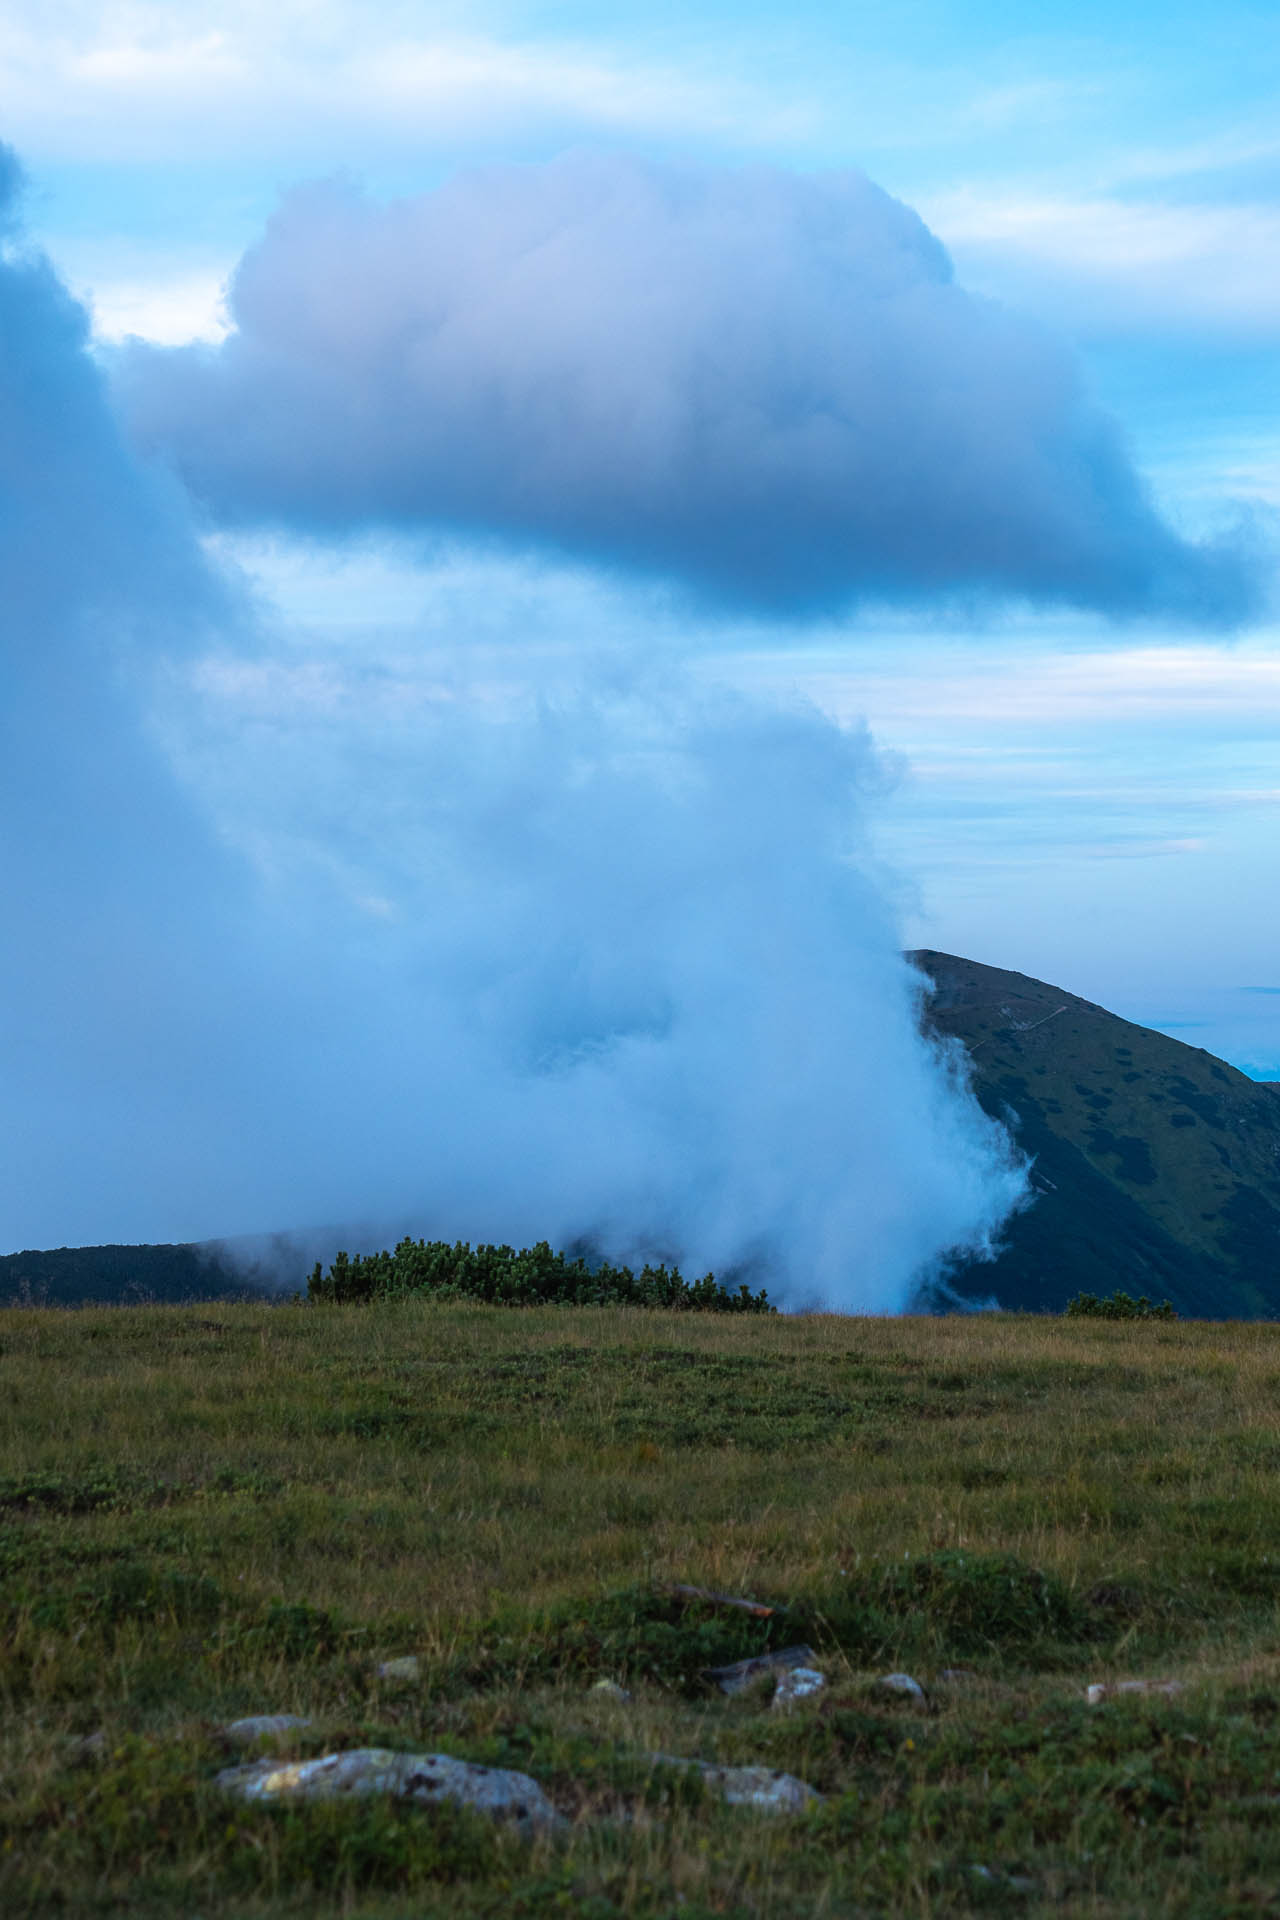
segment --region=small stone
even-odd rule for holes
[[[798,1702],[819,1692],[826,1686],[825,1676],[817,1669],[800,1667],[784,1672],[778,1679],[772,1702],[772,1709],[785,1712]]]
[[[942,1669],[938,1676],[939,1682],[950,1685],[963,1684],[975,1681],[978,1676],[974,1671],[962,1668],[950,1668]]]
[[[1123,1681],[1091,1683],[1086,1689],[1085,1696],[1088,1705],[1095,1706],[1114,1698],[1129,1695],[1157,1695],[1172,1698],[1183,1691],[1183,1684],[1176,1680],[1154,1680],[1136,1679]]]
[[[789,1814],[800,1813],[822,1802],[823,1797],[806,1783],[789,1774],[761,1766],[723,1767],[710,1763],[662,1754],[655,1754],[650,1757],[660,1765],[697,1769],[708,1788],[720,1794],[728,1805],[749,1806],[768,1813]]]
[[[1010,1873],[1002,1869],[994,1869],[984,1864],[976,1863],[969,1866],[968,1871],[970,1875],[986,1884],[1005,1888],[1010,1891],[1025,1894],[1036,1891],[1036,1882],[1028,1876]]]
[[[613,1679],[603,1678],[594,1683],[590,1692],[598,1696],[620,1703],[627,1703],[632,1699],[630,1692]]]
[[[225,1791],[251,1803],[309,1801],[380,1795],[425,1805],[447,1801],[471,1807],[497,1818],[511,1818],[524,1832],[561,1826],[563,1821],[533,1778],[517,1772],[475,1765],[441,1754],[408,1754],[379,1749],[356,1749],[293,1763],[264,1760],[224,1770],[217,1775],[217,1784]]]
[[[72,1761],[78,1764],[88,1764],[105,1756],[107,1749],[107,1742],[104,1730],[98,1729],[74,1742],[71,1751]]]
[[[309,1719],[287,1714],[265,1714],[245,1717],[226,1725],[223,1730],[226,1737],[238,1745],[249,1746],[262,1739],[279,1739],[296,1732],[310,1728],[313,1723]]]
[[[416,1655],[406,1655],[390,1659],[379,1664],[377,1671],[379,1678],[397,1682],[416,1682],[420,1677],[420,1661]]]
[[[927,1697],[923,1688],[913,1677],[905,1673],[895,1672],[881,1677],[876,1683],[879,1688],[901,1696],[924,1702]]]
[[[799,1667],[810,1667],[815,1657],[813,1649],[806,1645],[799,1644],[723,1666],[704,1670],[704,1678],[715,1681],[722,1691],[731,1696],[743,1692],[762,1677],[772,1672],[780,1672]]]

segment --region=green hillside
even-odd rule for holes
[[[1002,1256],[951,1277],[960,1293],[1018,1308],[1060,1309],[1078,1290],[1104,1294],[1118,1288],[1170,1299],[1180,1312],[1205,1317],[1280,1317],[1280,1088],[1253,1080],[1204,1051],[1124,1020],[1069,992],[1017,973],[927,950],[912,956],[936,984],[927,1016],[937,1031],[960,1039],[972,1057],[975,1091],[987,1111],[1011,1124],[1020,1145],[1033,1159],[1034,1204],[1011,1224]]]
[[[94,1304],[169,1304],[262,1296],[271,1289],[246,1279],[239,1269],[220,1258],[220,1243],[202,1244],[111,1245],[38,1251],[32,1249],[0,1257],[0,1305],[75,1306]]]

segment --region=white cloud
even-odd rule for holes
[[[255,11],[206,4],[194,29],[189,10],[168,6],[122,9],[65,9],[61,31],[46,10],[24,5],[0,29],[0,95],[7,101],[6,135],[38,164],[69,160],[155,162],[221,157],[240,165],[287,156],[297,170],[366,163],[392,146],[418,156],[475,141],[555,129],[559,139],[609,132],[675,133],[699,141],[718,134],[746,144],[794,131],[798,117],[764,89],[735,82],[705,59],[678,66],[636,56],[607,42],[518,39],[459,25],[450,15],[403,20],[405,9],[380,9],[376,19],[348,7],[275,6]]]
[[[236,272],[228,299],[235,328],[218,354],[135,350],[119,364],[119,390],[140,442],[171,457],[190,487],[225,523],[310,529],[457,529],[685,584],[723,606],[821,612],[873,597],[1011,596],[1213,624],[1253,618],[1263,595],[1258,561],[1244,543],[1188,545],[1156,514],[1110,420],[1089,402],[1069,355],[1019,319],[967,296],[920,218],[860,175],[656,165],[585,149],[547,166],[466,171],[433,193],[383,205],[336,186],[291,195]]]
[[[224,274],[199,272],[156,278],[109,277],[84,281],[72,270],[66,276],[73,290],[90,308],[95,336],[105,342],[119,342],[136,335],[158,344],[178,345],[196,341],[216,344],[226,335],[229,325],[224,308]]]
[[[1087,333],[1138,325],[1162,333],[1186,327],[1263,334],[1280,323],[1280,208],[1265,203],[1190,205],[1112,197],[1072,198],[965,188],[928,198],[925,215],[947,243],[966,277],[1050,314],[1059,323]]]

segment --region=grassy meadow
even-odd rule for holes
[[[1280,1327],[987,1316],[899,1320],[731,1317],[604,1308],[519,1310],[405,1299],[360,1306],[207,1306],[0,1312],[0,1912],[11,1914],[487,1916],[922,1915],[981,1912],[1210,1916],[1280,1912]],[[258,1711],[303,1714],[315,1724],[279,1750],[298,1757],[351,1745],[440,1752],[532,1773],[572,1823],[564,1835],[527,1841],[474,1815],[363,1803],[284,1809],[235,1805],[215,1788],[230,1719]],[[692,1776],[652,1762],[657,1753],[786,1768],[826,1796],[808,1815],[778,1818],[724,1806]],[[782,1716],[765,1690],[726,1699],[701,1678],[704,1667],[800,1640],[814,1647],[829,1687]],[[785,1606],[768,1619],[679,1602],[663,1583],[691,1582]],[[1087,1682],[1144,1676],[1185,1682],[1182,1693],[1085,1704]],[[891,1669],[911,1672],[928,1694],[914,1703],[875,1686]],[[417,1681],[380,1680],[378,1663],[413,1652]],[[601,1677],[631,1689],[629,1704],[591,1691]]]

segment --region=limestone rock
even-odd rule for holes
[[[761,1766],[725,1766],[664,1754],[653,1754],[652,1759],[661,1765],[697,1769],[710,1790],[718,1792],[729,1805],[748,1806],[770,1813],[800,1813],[821,1803],[823,1797],[806,1783],[789,1774]]]
[[[772,1708],[777,1711],[786,1711],[803,1699],[813,1696],[825,1687],[825,1676],[815,1668],[798,1667],[784,1672],[778,1679],[772,1702]]]
[[[589,1691],[595,1696],[608,1699],[621,1704],[631,1702],[631,1693],[616,1681],[608,1678],[603,1678],[594,1683]]]
[[[879,1688],[917,1701],[923,1704],[928,1699],[922,1685],[907,1673],[895,1672],[881,1677],[876,1684]]]
[[[1133,1695],[1153,1695],[1173,1697],[1183,1691],[1183,1684],[1176,1680],[1157,1680],[1134,1679],[1121,1681],[1092,1683],[1086,1689],[1085,1697],[1088,1705],[1095,1706],[1117,1697]]]
[[[800,1644],[720,1667],[704,1670],[704,1678],[714,1681],[725,1694],[734,1695],[742,1692],[763,1676],[773,1672],[780,1672],[799,1667],[811,1668],[815,1657],[813,1649],[806,1645]]]
[[[561,1818],[533,1778],[517,1772],[471,1764],[443,1754],[408,1754],[370,1747],[333,1753],[297,1763],[264,1760],[221,1771],[216,1784],[237,1797],[255,1803],[311,1801],[355,1796],[380,1795],[426,1805],[448,1802],[469,1806],[495,1817],[512,1819],[523,1831],[544,1830],[562,1825]]]
[[[1000,1868],[992,1868],[984,1864],[975,1863],[969,1866],[968,1871],[974,1878],[988,1885],[1006,1888],[1010,1891],[1022,1894],[1033,1893],[1036,1889],[1036,1883],[1031,1877],[1006,1871]]]
[[[417,1655],[407,1655],[393,1658],[379,1664],[377,1671],[379,1678],[396,1682],[411,1683],[420,1679],[420,1663]]]

